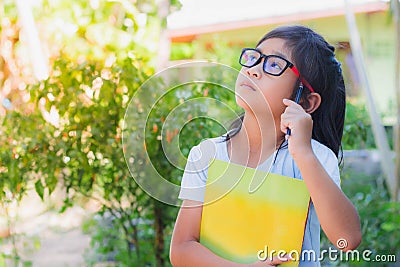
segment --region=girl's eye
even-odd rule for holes
[[[271,56],[272,57],[269,57],[265,65],[265,71],[270,74],[276,75],[280,75],[282,71],[286,66],[287,63],[283,60],[279,58]]]
[[[246,62],[249,64],[251,64],[257,61],[258,58],[254,55],[251,55],[251,54],[246,57]]]
[[[271,63],[270,66],[270,67],[275,69],[278,70],[282,70],[282,66],[279,64],[280,63],[275,61]]]

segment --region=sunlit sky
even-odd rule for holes
[[[275,1],[267,0],[179,0],[182,4],[182,8],[178,11],[170,15],[168,19],[168,28],[173,29],[186,28],[196,26],[201,26],[226,22],[246,20],[301,13],[302,12],[309,12],[344,7],[344,0],[279,0]],[[382,0],[349,0],[352,5],[375,2],[382,2]]]

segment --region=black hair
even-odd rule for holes
[[[335,48],[331,45],[319,34],[307,27],[297,25],[293,26],[282,26],[275,29],[264,35],[257,45],[258,46],[267,39],[276,38],[285,40],[285,46],[291,54],[292,60],[300,74],[300,78],[304,79],[309,82],[315,91],[320,95],[322,100],[320,106],[311,114],[313,122],[312,138],[323,144],[332,150],[338,158],[341,147],[341,141],[343,133],[346,103],[345,94],[345,86],[340,64],[335,57]],[[227,136],[226,140],[230,139],[240,131],[244,115],[243,115],[232,123],[231,130]],[[306,97],[310,92],[305,85],[302,95],[303,108],[307,106]],[[292,99],[294,95],[300,81],[298,81],[294,87]]]

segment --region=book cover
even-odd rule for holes
[[[305,184],[302,180],[266,172],[243,166],[214,159],[209,168],[201,223],[200,242],[216,254],[226,259],[240,263],[252,263],[258,259],[258,253],[261,257],[270,256],[275,250],[275,257],[280,250],[295,256],[300,256],[309,206],[310,196]],[[299,261],[291,261],[284,266],[298,266]],[[257,186],[253,187],[255,182]]]

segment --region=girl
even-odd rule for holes
[[[180,197],[184,201],[177,218],[171,242],[170,258],[173,266],[274,266],[289,260],[290,256],[259,261],[247,265],[231,262],[218,256],[199,243],[200,228],[204,195],[204,187],[207,177],[207,168],[202,168],[202,163],[207,162],[212,157],[234,163],[304,180],[312,200],[307,220],[302,250],[313,250],[318,258],[320,247],[320,225],[332,244],[344,239],[348,245],[338,247],[345,251],[355,249],[361,241],[361,234],[359,218],[355,208],[341,190],[338,163],[338,157],[343,132],[345,109],[345,88],[340,65],[335,58],[334,47],[328,44],[321,35],[304,26],[283,26],[275,29],[265,35],[258,43],[255,49],[244,48],[239,60],[242,68],[235,84],[236,101],[244,110],[244,114],[237,123],[237,127],[230,131],[226,136],[210,139],[191,149],[182,182]],[[300,266],[320,266],[319,262],[300,259]],[[211,151],[206,144],[214,144]],[[269,170],[266,162],[273,162]]]

